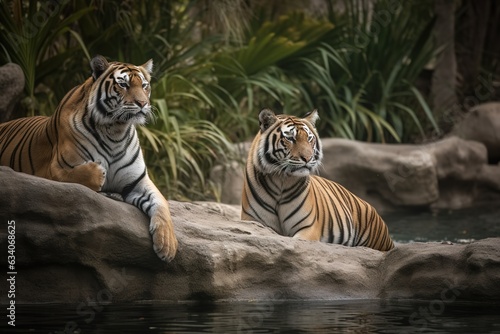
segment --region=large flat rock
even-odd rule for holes
[[[451,245],[435,243],[398,244],[392,251],[385,253],[366,248],[356,248],[299,240],[280,236],[259,224],[239,221],[239,210],[232,206],[210,203],[194,203],[170,202],[173,219],[179,242],[179,251],[172,263],[163,263],[154,253],[148,230],[148,218],[135,207],[106,197],[77,184],[58,183],[15,172],[5,167],[0,167],[0,216],[3,223],[0,232],[0,249],[7,250],[7,222],[15,220],[16,252],[16,303],[62,302],[66,303],[157,300],[349,299],[358,298],[427,298],[440,300],[453,297],[466,300],[500,299],[500,238],[481,240],[468,245]],[[2,292],[1,303],[8,303],[7,295]]]

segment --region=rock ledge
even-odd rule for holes
[[[239,210],[231,206],[212,203],[184,203],[171,201],[171,210],[180,245],[177,257],[170,263],[163,263],[154,253],[148,230],[148,218],[131,205],[110,199],[79,185],[54,182],[15,172],[5,167],[0,167],[0,215],[4,227],[0,231],[0,249],[7,249],[7,221],[15,220],[16,252],[16,303],[62,302],[77,303],[88,300],[125,301],[158,300],[207,300],[328,299],[415,298],[439,299],[452,293],[462,300],[494,300],[500,298],[500,238],[481,240],[468,245],[449,245],[434,243],[398,244],[394,250],[384,253],[369,249],[302,241],[280,236],[259,224],[239,221]],[[8,302],[6,294],[1,295],[2,304]]]

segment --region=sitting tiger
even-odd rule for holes
[[[162,260],[169,261],[174,257],[177,249],[177,240],[175,236],[168,203],[148,176],[135,125],[144,124],[151,115],[150,94],[150,80],[153,64],[151,60],[140,66],[117,62],[108,62],[103,56],[97,56],[90,61],[92,75],[85,82],[67,93],[51,117],[39,116],[18,119],[0,125],[0,164],[18,171],[58,181],[82,184],[95,191],[114,193],[120,194],[124,201],[137,207],[150,217],[149,229],[152,236],[154,249],[157,254]]]
[[[383,251],[391,250],[394,246],[388,232],[388,228],[372,206],[356,196],[340,185],[324,178],[312,174],[322,161],[322,147],[315,126],[318,115],[316,110],[309,113],[303,118],[285,115],[275,115],[270,109],[263,109],[259,115],[260,131],[253,141],[248,155],[243,190],[241,219],[257,221],[268,226],[281,235],[308,240],[313,240],[350,246],[363,246]]]

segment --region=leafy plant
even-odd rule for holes
[[[29,99],[27,107],[32,115],[38,109],[35,94],[36,83],[41,82],[49,73],[57,71],[64,59],[70,58],[76,49],[80,48],[86,52],[86,48],[77,31],[71,29],[72,24],[89,12],[91,8],[84,8],[70,14],[63,13],[68,2],[48,2],[32,0],[26,1],[19,0],[9,1],[2,0],[0,14],[0,45],[3,52],[2,56],[4,60],[17,63],[23,70],[25,75],[25,90]],[[71,39],[61,38],[62,36],[71,37]]]
[[[148,168],[159,188],[171,198],[182,200],[190,200],[214,198],[215,194],[211,184],[207,180],[207,174],[217,162],[229,159],[233,151],[233,147],[222,131],[212,123],[204,120],[195,120],[191,119],[183,122],[185,110],[179,109],[169,109],[166,99],[158,99],[153,101],[158,113],[155,125],[148,127],[141,127],[139,131],[142,142],[142,146],[146,156]]]
[[[227,160],[233,154],[233,148],[226,135],[214,122],[213,111],[233,109],[237,104],[217,83],[213,73],[209,55],[211,48],[222,44],[222,40],[216,36],[196,40],[191,37],[196,34],[199,17],[192,12],[195,1],[184,1],[162,7],[160,2],[144,3],[134,3],[131,15],[125,29],[127,40],[120,39],[121,43],[134,45],[119,49],[128,53],[130,59],[153,56],[155,65],[152,96],[157,120],[148,126],[139,129],[146,162],[153,179],[168,197],[184,200],[215,198],[217,191],[208,180],[208,174],[215,163]],[[140,48],[141,52],[133,51]]]
[[[434,53],[429,34],[433,24],[431,15],[421,8],[416,16],[413,3],[399,3],[397,8],[387,0],[376,0],[370,10],[367,0],[345,0],[346,11],[331,10],[328,17],[320,18],[304,13],[289,13],[276,17],[258,8],[266,3],[251,3],[241,0],[215,0],[209,3],[197,0],[159,1],[78,0],[48,3],[32,0],[1,0],[0,52],[2,59],[20,63],[27,77],[26,92],[32,102],[30,106],[31,113],[51,114],[66,92],[89,76],[89,55],[101,54],[112,60],[141,64],[152,57],[155,65],[152,87],[152,101],[155,111],[155,122],[138,130],[145,157],[151,176],[168,197],[180,199],[203,199],[216,197],[217,191],[207,179],[213,165],[231,157],[233,153],[232,141],[241,141],[252,137],[257,129],[257,113],[263,107],[271,107],[277,111],[301,115],[313,108],[318,108],[323,122],[318,123],[322,134],[373,141],[406,140],[415,130],[422,131],[423,117],[431,124],[436,124],[424,98],[414,86],[415,79]],[[383,21],[377,15],[390,12],[389,20]],[[326,1],[332,9],[334,2]]]
[[[223,132],[209,120],[209,110],[219,108],[220,104],[205,56],[220,39],[215,37],[197,41],[191,38],[199,20],[189,14],[196,1],[182,1],[174,4],[155,1],[148,2],[96,1],[89,2],[81,1],[63,2],[52,9],[40,1],[2,1],[2,45],[6,59],[21,64],[27,78],[27,94],[32,97],[39,91],[45,91],[44,96],[38,96],[36,107],[30,113],[52,114],[57,104],[71,87],[82,82],[90,75],[88,61],[91,55],[102,54],[112,60],[140,64],[154,57],[155,71],[152,84],[156,121],[148,126],[139,129],[143,151],[152,177],[168,197],[181,199],[214,197],[214,191],[207,179],[211,166],[231,154],[232,147]],[[16,49],[19,37],[28,36],[33,20],[42,16],[47,19],[23,41],[22,49]],[[67,36],[74,38],[68,42]]]
[[[371,141],[400,140],[410,134],[414,125],[423,135],[420,115],[424,115],[431,124],[437,128],[433,115],[426,101],[414,85],[416,79],[424,67],[434,56],[434,50],[431,38],[433,23],[432,16],[423,14],[417,22],[412,15],[411,4],[400,5],[395,8],[389,1],[381,0],[375,2],[372,10],[364,0],[347,0],[345,14],[330,17],[336,24],[335,28],[323,37],[317,47],[283,65],[283,69],[296,74],[300,82],[300,90],[309,108],[318,107],[324,121],[320,127],[322,134]],[[422,112],[415,112],[413,108],[419,108]]]
[[[246,43],[218,52],[214,57],[214,70],[219,84],[238,104],[239,108],[237,113],[231,110],[220,118],[233,121],[228,127],[234,129],[239,127],[241,130],[236,138],[241,140],[253,135],[257,127],[256,120],[258,111],[263,107],[269,106],[283,112],[292,111],[300,101],[300,92],[294,79],[296,73],[286,73],[280,66],[310,47],[325,34],[333,28],[332,23],[307,17],[302,13],[294,13],[280,17],[274,21],[267,21],[259,25],[252,24],[255,30],[248,31]],[[246,128],[242,129],[240,124],[247,124]]]

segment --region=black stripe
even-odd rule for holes
[[[283,221],[284,222],[294,216],[302,207],[307,199],[307,196],[304,196],[303,200],[299,203],[301,204],[296,205],[295,209],[290,213],[288,215]],[[301,193],[297,194],[300,195],[300,194]]]
[[[60,167],[64,169],[65,167],[74,168],[74,166],[69,164],[65,159],[63,155],[59,155],[58,158],[58,163]],[[65,166],[64,167],[61,163],[61,159],[62,161],[63,162]]]
[[[311,224],[302,226],[301,228],[297,230],[294,234],[295,235],[301,231],[310,227],[314,225],[314,220]]]
[[[131,192],[132,192],[137,185],[146,175],[146,169],[144,169],[143,173],[133,182],[129,184],[124,187],[121,194],[124,199],[126,199]]]
[[[33,147],[33,141],[40,137],[40,132],[37,137],[35,134],[39,131],[43,124],[44,126],[45,124],[45,129],[47,126],[47,122],[41,123],[41,122],[37,124],[33,124],[33,131],[31,131],[31,135],[28,140],[28,145],[27,149],[28,153],[28,160],[30,167],[30,174],[35,174],[35,169],[33,161],[33,157],[32,153]],[[51,152],[52,154],[52,149]]]
[[[138,201],[138,208],[139,206],[142,210],[142,206],[147,202],[150,201],[152,194],[153,193],[149,193],[149,195],[147,197],[143,198],[142,199],[139,203]],[[145,211],[144,209],[143,211]]]
[[[269,212],[276,214],[276,212],[273,207],[272,207],[261,199],[258,195],[254,188],[252,183],[248,175],[248,173],[246,173],[246,178],[247,184],[253,198],[257,203],[259,205],[264,209]]]
[[[121,170],[130,166],[135,163],[139,155],[141,150],[140,145],[136,150],[134,154],[128,162],[122,165],[116,170],[116,174]]]
[[[29,141],[30,135],[37,124],[35,122],[39,119],[37,118],[32,119],[28,118],[23,124],[22,128],[19,130],[23,130],[24,132],[20,138],[16,138],[17,143],[11,153],[11,166],[15,167],[15,160],[17,160],[17,166],[18,166],[16,170],[20,171],[24,171],[22,167],[23,157],[23,149],[27,141]]]
[[[24,126],[25,123],[27,123],[26,119],[19,119],[21,120],[13,121],[13,123],[7,123],[8,125],[6,126],[7,130],[7,132],[3,138],[7,137],[9,139],[4,142],[3,150],[0,153],[0,158],[3,154],[15,139],[17,139],[18,132],[22,130]],[[14,167],[11,164],[10,167]]]
[[[312,209],[311,209],[306,216],[305,216],[300,220],[293,225],[289,230],[292,231],[298,226],[308,219],[311,215],[313,211]],[[303,228],[301,228],[292,234],[294,235],[299,231]],[[316,221],[316,219],[314,219],[311,225],[308,226],[310,226],[314,224]]]
[[[281,192],[287,196],[282,197],[280,201],[280,205],[286,204],[292,201],[299,195],[306,191],[308,185],[308,181],[307,177],[303,177],[301,181],[296,183],[289,188],[285,189]]]

